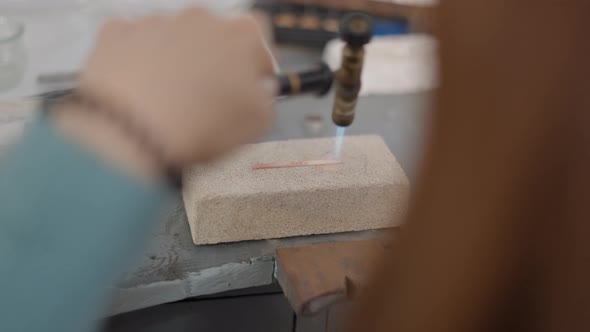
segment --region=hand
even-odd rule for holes
[[[272,102],[276,91],[272,62],[254,20],[248,17],[227,19],[214,16],[203,10],[192,9],[173,17],[165,16],[148,18],[133,22],[118,20],[106,24],[99,36],[97,44],[81,76],[80,89],[111,106],[117,112],[127,112],[165,151],[167,161],[177,167],[184,167],[193,163],[216,157],[240,144],[248,142],[260,136],[270,125],[272,118]]]

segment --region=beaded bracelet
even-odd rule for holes
[[[142,148],[147,152],[162,166],[163,172],[172,187],[179,190],[182,188],[182,179],[181,172],[173,167],[169,167],[164,152],[161,148],[142,127],[137,124],[126,112],[115,112],[113,109],[76,89],[70,89],[42,95],[42,108],[44,112],[49,112],[58,104],[70,103],[81,106],[81,109],[97,112],[101,112],[106,117],[121,128],[128,136],[133,137]]]

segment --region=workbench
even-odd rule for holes
[[[115,295],[110,314],[117,314],[194,297],[201,298],[222,298],[227,317],[234,317],[237,326],[248,325],[243,331],[323,331],[328,315],[297,320],[297,329],[288,317],[291,307],[281,294],[276,279],[277,265],[276,248],[323,243],[361,240],[379,238],[383,231],[371,231],[322,235],[211,245],[195,246],[192,242],[183,204],[179,202],[173,214],[153,232],[153,236],[139,263],[115,289]],[[428,93],[390,96],[373,96],[362,98],[359,103],[360,112],[353,126],[349,128],[347,134],[377,133],[383,137],[412,181],[416,174],[416,164],[420,155],[423,129],[427,113]],[[278,121],[265,140],[274,140],[333,135],[331,126],[327,125],[320,133],[310,133],[305,120],[306,116],[319,114],[329,125],[331,96],[321,99],[307,97],[280,102],[278,106]],[[205,332],[208,326],[216,326],[211,331],[232,331],[219,327],[226,322],[224,318],[217,316],[218,300],[205,300],[210,305],[196,308],[195,305],[205,305],[201,301],[175,304],[173,312],[154,308],[121,315],[115,319],[114,327],[144,327],[149,324],[136,323],[147,317],[159,317],[176,327],[183,326],[176,321],[192,322],[197,320],[194,315],[201,317],[196,326],[202,326]],[[190,311],[190,319],[180,313]],[[256,306],[257,310],[250,312],[252,306]],[[262,319],[267,325],[258,325]],[[109,332],[120,331],[112,327]],[[245,310],[251,314],[243,317]],[[199,325],[204,321],[211,325]],[[290,324],[291,328],[281,323]]]
[[[378,236],[379,231],[373,231],[301,237],[211,245],[195,246],[192,242],[183,204],[180,201],[173,214],[153,232],[153,236],[137,267],[132,270],[116,289],[116,296],[111,313],[115,314],[188,298],[272,284],[275,267],[274,254],[276,248],[318,243],[366,239]],[[376,133],[381,134],[410,178],[414,177],[416,159],[420,150],[421,132],[425,110],[425,95],[378,96],[367,97],[360,100],[358,118],[347,134]],[[305,127],[305,114],[322,114],[327,126],[320,135],[330,136],[332,128],[329,115],[331,95],[323,99],[305,98],[281,102],[278,106],[278,122],[265,140],[273,140],[308,137]]]
[[[180,199],[178,205],[165,221],[152,231],[152,235],[136,266],[132,267],[120,283],[109,290],[114,296],[108,315],[114,315],[195,297],[211,297],[236,294],[255,294],[280,291],[275,278],[276,265],[275,252],[276,248],[321,243],[369,239],[379,237],[382,231],[371,231],[323,235],[200,246],[195,246],[192,242],[183,204]],[[378,134],[382,136],[398,160],[412,182],[416,174],[416,166],[422,149],[423,133],[428,113],[430,93],[416,93],[412,94],[362,97],[359,101],[357,119],[345,134]],[[323,98],[304,97],[278,102],[278,115],[276,123],[263,141],[328,136],[334,136],[334,128],[331,124],[330,114],[333,97],[329,95]],[[16,110],[11,105],[5,104],[0,109],[0,152],[3,145],[2,140],[13,137],[13,132],[3,136],[3,130],[18,131],[31,115],[30,111]],[[287,50],[280,53],[281,62],[288,63],[290,68],[304,67],[319,60],[319,54],[296,50]]]

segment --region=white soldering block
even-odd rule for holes
[[[184,175],[184,201],[194,243],[204,244],[341,232],[383,228],[399,225],[406,210],[409,193],[409,182],[404,172],[380,136],[345,136],[343,142],[339,165],[330,161],[335,144],[335,138],[308,139],[271,142],[248,145],[222,160],[188,170]],[[286,163],[311,161],[326,161],[330,165],[272,168]],[[255,169],[254,165],[264,163],[267,168]]]

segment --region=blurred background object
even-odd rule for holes
[[[0,155],[11,145],[18,139],[25,126],[25,123],[34,115],[35,104],[32,100],[28,102],[8,102],[0,103]]]
[[[23,23],[17,20],[6,17],[0,16],[0,91],[9,89],[19,84],[23,77],[26,64],[26,54],[23,43],[23,36],[25,28]]]
[[[417,1],[413,3],[408,0],[402,4],[392,1],[370,1],[356,0],[352,1],[302,0],[258,0],[254,7],[269,13],[275,34],[275,41],[280,44],[293,44],[321,48],[325,46],[328,41],[337,38],[341,18],[351,12],[363,12],[373,17],[374,35],[394,35],[425,31],[429,25],[428,18],[431,7],[424,5],[424,1]]]
[[[380,94],[398,94],[432,90],[437,84],[437,60],[436,56],[437,48],[436,38],[426,34],[403,34],[405,35],[377,36],[366,46],[365,65],[362,75],[361,95]],[[344,43],[336,39],[329,42],[324,49],[323,59],[333,70],[340,66],[341,54]]]
[[[307,63],[309,53],[317,57],[325,46],[324,59],[331,63],[337,63],[329,59],[341,47],[328,42],[337,38],[340,19],[352,11],[361,11],[372,15],[374,22],[374,34],[379,47],[371,46],[367,72],[373,73],[367,80],[373,87],[375,82],[389,82],[393,79],[393,86],[364,88],[363,93],[403,92],[428,89],[435,85],[435,65],[432,59],[434,39],[415,35],[429,30],[432,7],[430,2],[418,1],[376,1],[360,0],[356,1],[298,0],[234,0],[222,1],[200,0],[39,0],[7,0],[0,3],[0,11],[6,16],[24,23],[27,31],[21,43],[29,63],[19,84],[0,92],[0,101],[12,101],[55,90],[71,87],[75,82],[76,75],[94,42],[98,29],[105,20],[114,17],[132,17],[165,12],[172,12],[192,6],[204,6],[226,16],[245,12],[253,8],[265,36],[276,56],[281,57],[277,47],[289,49],[290,54],[301,53]],[[388,70],[370,70],[383,64]],[[391,36],[410,36],[407,38],[395,38]]]
[[[203,6],[223,15],[230,15],[248,10],[252,6],[252,1],[236,0],[215,1],[210,0],[78,0],[2,0],[0,4],[0,12],[2,16],[24,24],[26,32],[22,37],[21,44],[28,61],[28,65],[20,82],[10,88],[0,89],[0,101],[15,101],[41,93],[69,87],[73,84],[69,78],[75,77],[74,73],[80,70],[102,23],[113,17],[131,17],[175,11],[192,6]]]

